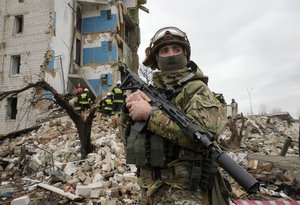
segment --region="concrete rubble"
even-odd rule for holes
[[[124,145],[119,137],[116,125],[117,117],[105,118],[98,112],[93,125],[91,137],[92,143],[95,147],[95,152],[89,154],[85,160],[81,160],[80,153],[80,143],[74,123],[66,116],[56,118],[44,122],[38,130],[13,138],[7,138],[0,142],[0,204],[6,204],[22,205],[29,204],[76,204],[97,204],[106,205],[129,204],[139,204],[138,196],[140,189],[137,183],[136,173],[137,169],[134,165],[126,164]],[[276,117],[263,115],[249,117],[244,123],[243,137],[240,147],[235,149],[227,149],[227,153],[263,184],[260,194],[249,195],[224,173],[231,183],[236,199],[262,199],[269,200],[273,199],[294,200],[300,200],[300,173],[298,127],[287,121]],[[286,153],[282,157],[282,148],[288,136],[291,140]],[[227,128],[220,138],[225,139],[232,135]],[[241,123],[238,119],[236,123],[239,130],[242,126]]]
[[[300,200],[300,181],[299,134],[299,122],[293,122],[274,115],[260,115],[256,116],[251,116],[244,119],[244,126],[241,118],[235,121],[239,132],[242,131],[242,139],[239,147],[228,149],[227,154],[236,161],[257,179],[262,184],[261,189],[259,194],[249,196],[228,176],[235,194],[240,199],[263,199],[268,200],[273,199],[296,200]],[[223,141],[229,138],[231,134],[229,129],[226,129],[220,137]]]

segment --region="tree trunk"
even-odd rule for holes
[[[92,123],[99,103],[99,99],[96,99],[92,105],[91,104],[91,109],[88,110],[83,113],[82,112],[80,113],[74,110],[74,108],[70,105],[68,100],[63,96],[61,94],[57,93],[57,91],[45,81],[42,80],[35,83],[30,83],[25,87],[17,90],[13,90],[4,92],[0,92],[0,101],[9,96],[13,94],[17,94],[22,92],[31,88],[38,88],[46,90],[51,92],[53,95],[57,104],[59,105],[64,109],[75,124],[78,132],[81,144],[81,157],[82,159],[86,158],[87,154],[91,153],[93,151],[93,147],[91,143],[91,133]]]
[[[83,121],[80,123],[76,124],[76,125],[78,132],[79,137],[81,144],[81,159],[85,159],[87,155],[93,151],[92,148],[90,133],[91,133],[91,124],[87,123],[84,123]]]
[[[231,136],[229,142],[229,143],[235,147],[239,147],[240,145],[241,140],[239,136],[238,131],[236,124],[236,120],[232,119],[231,118],[228,124],[228,126],[231,132]]]

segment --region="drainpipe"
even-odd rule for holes
[[[65,86],[65,81],[64,72],[63,68],[62,59],[61,55],[57,55],[59,56],[55,56],[54,59],[55,59],[59,58],[60,68],[60,70],[62,78],[63,89],[63,93],[61,93],[65,95],[66,91]]]
[[[63,88],[63,92],[64,96],[66,92],[65,85],[65,81],[63,67],[62,62],[62,58],[63,57],[59,56],[61,71],[62,78]]]

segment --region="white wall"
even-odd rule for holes
[[[40,66],[43,62],[45,52],[49,47],[49,39],[47,35],[49,19],[49,13],[51,5],[51,1],[39,0],[24,1],[24,3],[19,3],[18,0],[9,0],[5,1],[1,0],[1,9],[0,22],[6,22],[4,28],[0,26],[0,31],[2,36],[1,41],[5,42],[5,49],[0,47],[0,54],[3,58],[0,63],[0,72],[2,69],[4,73],[0,73],[0,91],[3,91],[19,89],[26,86],[30,82],[36,82],[39,78],[40,70]],[[7,99],[2,100],[0,103],[0,134],[2,134],[24,128],[34,124],[39,111],[40,110],[33,110],[31,104],[32,96],[34,95],[33,90],[29,90],[18,95],[17,109],[18,111],[16,120],[11,120],[7,118]],[[20,73],[12,76],[9,75],[10,71],[11,56],[16,54],[21,55],[21,62]],[[15,15],[24,15],[24,28],[22,34],[13,35],[14,23]]]
[[[56,14],[55,35],[51,37],[50,43],[50,47],[55,53],[54,73],[46,73],[45,80],[52,86],[60,93],[63,93],[67,91],[68,73],[69,73],[71,53],[73,42],[73,24],[75,16],[71,7],[75,8],[72,4],[73,1],[67,0],[54,0],[54,10]],[[70,2],[70,6],[68,4]]]

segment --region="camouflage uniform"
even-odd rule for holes
[[[151,157],[156,158],[164,158],[167,163],[163,166],[152,166],[152,164],[138,167],[138,182],[141,187],[142,204],[189,204],[193,205],[200,204],[208,204],[210,200],[212,205],[225,205],[229,204],[228,193],[224,182],[217,169],[217,164],[210,157],[206,149],[205,149],[183,134],[179,126],[160,109],[153,107],[150,117],[147,124],[147,133],[151,133],[150,139],[155,141],[155,138],[162,139],[166,148],[171,154],[168,153],[162,156],[155,153],[159,146],[151,144]],[[175,92],[168,98],[172,103],[181,110],[196,124],[205,132],[209,132],[213,134],[217,137],[225,126],[227,121],[226,114],[221,104],[214,96],[207,86],[208,79],[199,68],[193,75],[178,86],[179,81],[191,73],[190,68],[185,67],[181,69],[171,70],[164,70],[154,73],[153,78],[154,86],[163,93],[170,88],[176,86]],[[137,145],[128,138],[132,133],[131,129],[132,121],[125,111],[121,117],[119,131],[124,138],[124,142],[127,148],[127,157],[128,155],[128,150]],[[199,180],[205,178],[203,174],[207,174],[208,181]]]
[[[148,130],[166,139],[179,147],[178,158],[169,163],[165,169],[160,169],[160,179],[153,179],[153,174],[151,168],[140,168],[138,181],[142,189],[144,197],[148,199],[147,203],[156,204],[202,204],[202,197],[208,197],[200,189],[193,191],[188,191],[188,184],[190,164],[195,160],[201,160],[206,156],[207,152],[197,144],[194,143],[182,133],[180,127],[161,110],[154,108],[149,120],[147,127]],[[196,74],[181,88],[179,93],[172,98],[171,102],[175,104],[178,108],[184,111],[190,119],[200,126],[203,131],[209,131],[217,136],[225,126],[226,122],[226,115],[220,103],[213,95],[205,83],[207,79],[199,69]],[[155,74],[154,79],[155,86],[159,89],[166,89],[161,85],[171,85],[187,74],[187,69],[180,70],[182,71],[162,75],[161,72]],[[120,124],[121,135],[123,136],[130,123],[125,113]],[[224,199],[219,199],[215,204],[221,205],[226,204]],[[218,188],[218,181],[216,181],[214,188]],[[216,194],[221,190],[215,190]],[[184,202],[189,201],[189,203]]]

